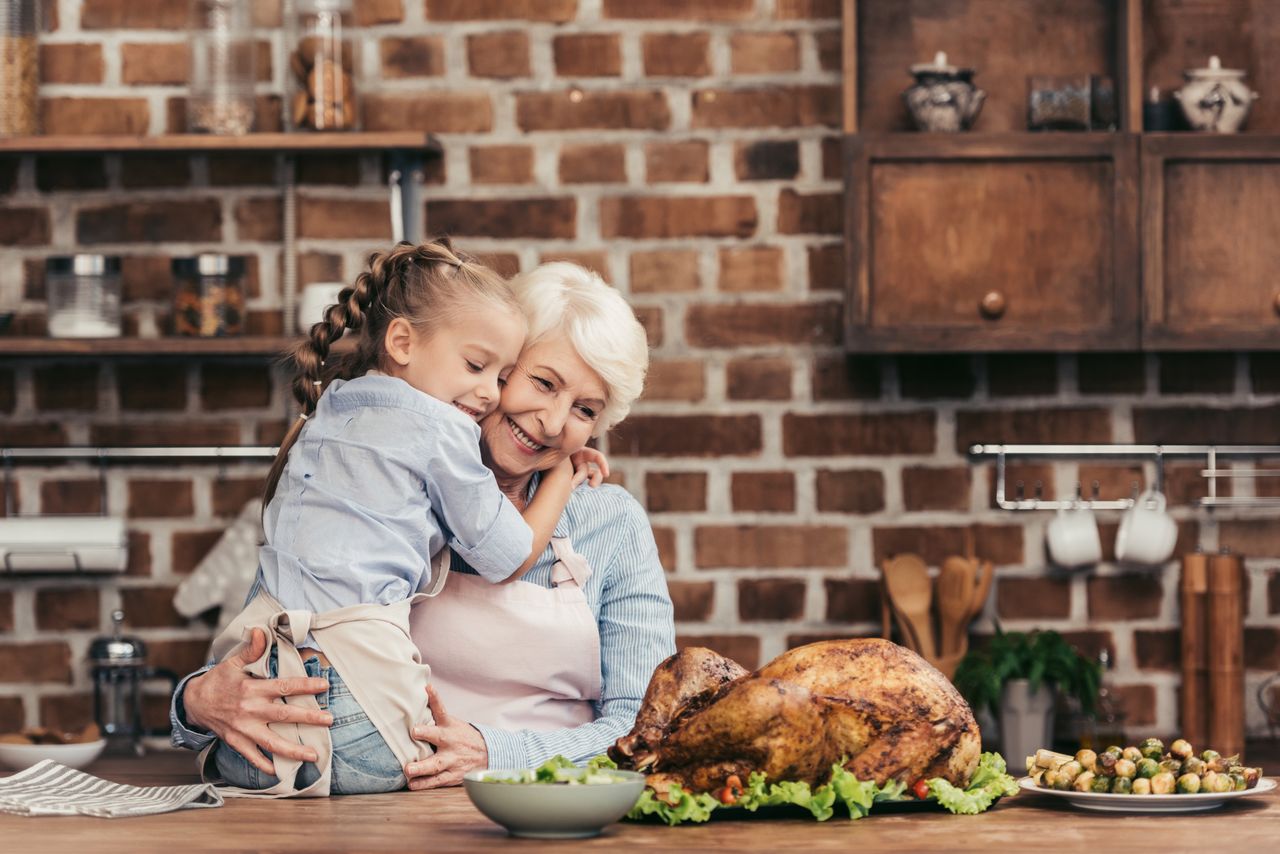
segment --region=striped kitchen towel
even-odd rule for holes
[[[0,779],[0,813],[36,816],[69,815],[85,815],[110,818],[155,814],[190,808],[219,807],[224,803],[221,795],[212,784],[152,787],[140,787],[110,782],[64,766],[52,760],[47,759],[10,777]]]

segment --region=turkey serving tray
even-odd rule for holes
[[[1277,788],[1276,780],[1269,778],[1261,778],[1253,789],[1216,793],[1145,795],[1120,794],[1067,791],[1039,787],[1030,776],[1018,779],[1019,786],[1026,792],[1064,798],[1075,807],[1092,810],[1135,814],[1150,813],[1177,813],[1205,811],[1220,807],[1229,800],[1269,792]]]

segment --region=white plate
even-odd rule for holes
[[[93,762],[103,751],[106,742],[104,738],[92,742],[67,744],[41,745],[0,743],[0,766],[19,771],[31,766],[45,759],[50,759],[70,768],[81,769]]]
[[[1253,789],[1220,793],[1141,795],[1064,791],[1039,787],[1031,777],[1023,777],[1018,780],[1020,787],[1029,792],[1063,798],[1076,807],[1092,810],[1127,813],[1172,813],[1204,811],[1217,808],[1232,799],[1265,793],[1274,790],[1278,783],[1273,779],[1263,777]]]

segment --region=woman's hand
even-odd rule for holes
[[[314,762],[318,759],[313,749],[282,739],[268,727],[268,723],[292,723],[330,726],[333,718],[328,712],[284,704],[282,697],[321,693],[329,687],[326,679],[318,678],[258,679],[246,672],[245,668],[264,654],[266,647],[266,634],[260,629],[254,629],[250,643],[203,674],[188,681],[184,689],[183,703],[188,723],[211,732],[264,773],[275,775],[273,762],[259,751],[259,747],[273,754],[301,761]]]
[[[416,790],[459,785],[467,771],[488,768],[487,747],[480,732],[467,722],[450,716],[444,708],[433,686],[427,685],[429,707],[435,720],[435,725],[418,725],[411,729],[412,738],[430,743],[437,751],[428,758],[406,764],[404,771],[410,789]]]
[[[606,456],[595,448],[586,447],[571,455],[570,459],[574,468],[575,476],[574,481],[576,485],[583,481],[577,476],[582,472],[587,472],[586,480],[591,487],[597,487],[609,476],[610,470]]]

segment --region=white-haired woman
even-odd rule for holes
[[[533,766],[558,753],[580,761],[600,753],[631,728],[653,669],[674,651],[673,611],[652,531],[642,507],[621,487],[578,488],[569,500],[549,548],[521,580],[502,585],[484,584],[457,556],[442,594],[414,609],[413,638],[433,670],[431,704],[436,723],[416,727],[412,735],[435,746],[435,755],[405,767],[410,789],[457,785],[469,769]],[[526,345],[503,390],[499,408],[481,423],[483,456],[505,495],[522,508],[536,491],[541,474],[623,419],[641,390],[649,358],[644,332],[626,301],[595,274],[570,263],[548,263],[512,282],[530,324]],[[171,712],[175,744],[199,750],[215,738],[256,745],[268,753],[314,762],[308,750],[275,734],[267,724],[285,722],[333,725],[329,714],[282,703],[282,696],[324,692],[329,682],[319,678],[265,680],[248,677],[243,666],[261,655],[260,637],[242,653],[186,679],[176,692]],[[269,758],[250,750],[245,756],[264,772],[273,772]]]

